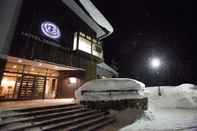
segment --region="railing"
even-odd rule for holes
[[[111,96],[113,92],[117,93],[121,92],[119,93],[125,93],[125,92],[129,93],[127,92],[133,93],[137,93],[138,94],[139,93],[138,90],[103,90],[99,91],[89,90],[83,90],[85,91],[81,91],[81,95],[83,95],[89,93],[109,93],[109,96]]]

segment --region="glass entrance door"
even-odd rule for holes
[[[46,77],[40,76],[35,76],[34,90],[33,99],[43,99],[44,97],[44,92],[46,84]]]
[[[32,75],[24,74],[21,81],[18,97],[18,99],[42,99],[44,96],[45,83],[46,81],[45,77],[41,76]]]
[[[46,85],[45,96],[46,99],[54,99],[56,97],[57,85],[58,79],[56,78],[51,77],[47,77]]]
[[[23,75],[22,78],[21,84],[19,85],[20,87],[18,97],[18,99],[31,99],[33,97],[33,93],[34,81],[34,77],[33,76]]]

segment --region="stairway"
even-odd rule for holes
[[[65,105],[51,106],[45,107],[41,107],[24,109],[12,110],[0,112],[0,131],[95,131],[113,122],[114,122],[114,118],[107,112],[100,111],[96,110],[88,109],[80,105],[76,104],[69,104]]]

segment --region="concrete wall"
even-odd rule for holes
[[[85,79],[84,79],[86,74],[85,73],[87,72],[79,71],[61,71],[60,74],[58,82],[58,90],[57,88],[56,98],[73,98],[74,96],[74,91],[80,87],[85,81]],[[73,77],[77,78],[77,83],[75,84],[71,84],[69,81],[70,76],[71,77]]]
[[[0,59],[5,59],[7,54],[9,50],[9,49],[12,39],[14,32],[15,26],[17,22],[18,14],[19,16],[20,9],[22,2],[22,0],[1,0],[0,3]]]

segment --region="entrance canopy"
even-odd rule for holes
[[[30,60],[18,58],[16,57],[8,56],[8,62],[16,63],[24,65],[29,65],[34,67],[45,68],[53,70],[62,71],[67,71],[78,70],[85,71],[85,69],[74,67],[63,65],[61,65],[45,61],[41,60]]]

